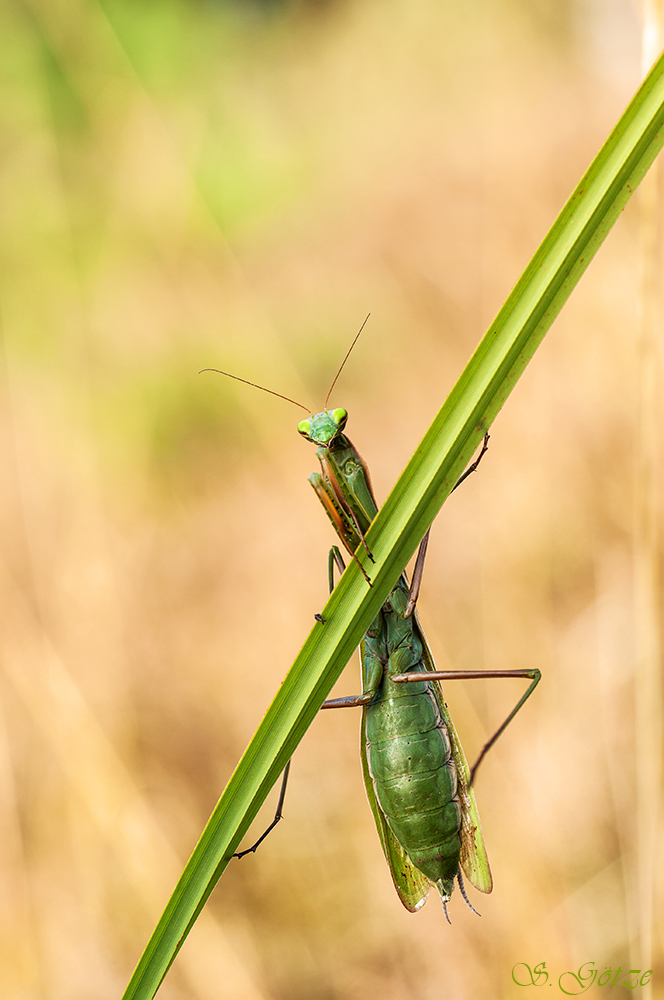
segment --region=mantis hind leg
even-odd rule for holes
[[[522,697],[501,725],[492,736],[484,745],[470,771],[470,779],[469,784],[472,786],[476,772],[479,766],[486,754],[499,738],[530,696],[541,679],[541,673],[538,668],[530,671],[525,670],[512,673],[531,678],[531,683]]]
[[[434,680],[459,680],[493,678],[516,678],[521,677],[530,679],[531,683],[526,691],[500,726],[484,745],[470,771],[469,786],[473,784],[474,778],[480,764],[489,750],[502,734],[533,692],[542,677],[539,668],[529,669],[470,671],[413,671],[392,677],[392,681],[398,683],[411,683]]]
[[[257,849],[264,840],[281,819],[283,815],[283,807],[291,762],[289,761],[284,770],[278,803],[274,818],[268,827],[252,846],[239,852],[234,853],[231,857],[240,859],[251,853],[255,853]]]

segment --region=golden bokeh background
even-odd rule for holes
[[[0,997],[18,1000],[112,1000],[121,992],[227,779],[326,599],[326,557],[334,535],[306,480],[317,461],[295,430],[302,413],[281,400],[198,369],[216,366],[320,408],[338,364],[368,311],[372,316],[330,402],[350,410],[349,434],[369,463],[379,501],[385,497],[502,302],[635,90],[640,78],[640,8],[630,0],[271,0],[10,0],[1,7],[1,253],[2,657],[0,748]],[[284,820],[256,855],[230,865],[159,992],[167,1000],[421,1000],[522,997],[511,968],[545,961],[557,993],[559,974],[591,961],[601,970],[633,967],[637,928],[635,791],[633,534],[640,222],[636,203],[624,213],[496,421],[482,470],[449,500],[434,527],[419,612],[441,669],[540,667],[542,685],[481,768],[476,790],[496,888],[489,898],[470,891],[481,920],[454,894],[450,928],[435,897],[414,917],[400,907],[361,786],[356,712],[323,713],[295,754]],[[517,681],[450,683],[445,691],[470,760],[524,689]],[[356,661],[335,688],[338,695],[359,690]],[[256,833],[270,820],[272,800],[256,822]],[[662,924],[654,941],[662,975]]]

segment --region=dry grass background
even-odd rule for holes
[[[118,997],[227,778],[325,600],[330,527],[306,481],[316,457],[294,430],[301,414],[284,402],[197,370],[216,365],[320,407],[337,365],[367,312],[373,316],[331,402],[350,409],[349,433],[369,463],[378,496],[383,499],[498,308],[639,82],[640,12],[630,0],[365,0],[292,4],[105,0],[10,0],[0,8],[1,139],[2,485],[0,808],[0,997],[99,1000]],[[163,998],[275,1000],[424,1000],[523,996],[510,977],[515,962],[546,962],[554,977],[585,962],[629,968],[638,915],[635,882],[634,630],[632,548],[639,303],[638,212],[627,209],[493,427],[491,448],[480,472],[449,500],[435,526],[419,611],[440,667],[541,667],[544,682],[479,773],[477,793],[496,886],[492,897],[473,896],[481,921],[455,896],[449,928],[435,899],[411,917],[394,894],[362,788],[356,713],[325,713],[295,755],[285,820],[256,856],[230,866],[162,988]],[[447,695],[470,759],[523,687],[495,681],[448,685]],[[352,663],[336,693],[358,690],[358,669]],[[662,976],[662,924],[654,945]]]

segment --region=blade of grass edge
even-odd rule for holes
[[[569,295],[664,143],[664,57],[659,58],[571,197],[495,319],[372,525],[367,538],[376,563],[367,565],[374,586],[368,588],[357,566],[351,562],[323,611],[325,624],[316,623],[227,785],[202,834],[128,984],[123,1000],[151,1000],[197,917],[261,805],[434,517]]]

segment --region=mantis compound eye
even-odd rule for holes
[[[307,419],[302,421],[298,425],[298,432],[304,436],[309,437],[311,430],[311,421]]]
[[[346,410],[342,408],[338,408],[333,411],[331,415],[333,419],[341,430],[345,424],[347,420],[348,414]]]

